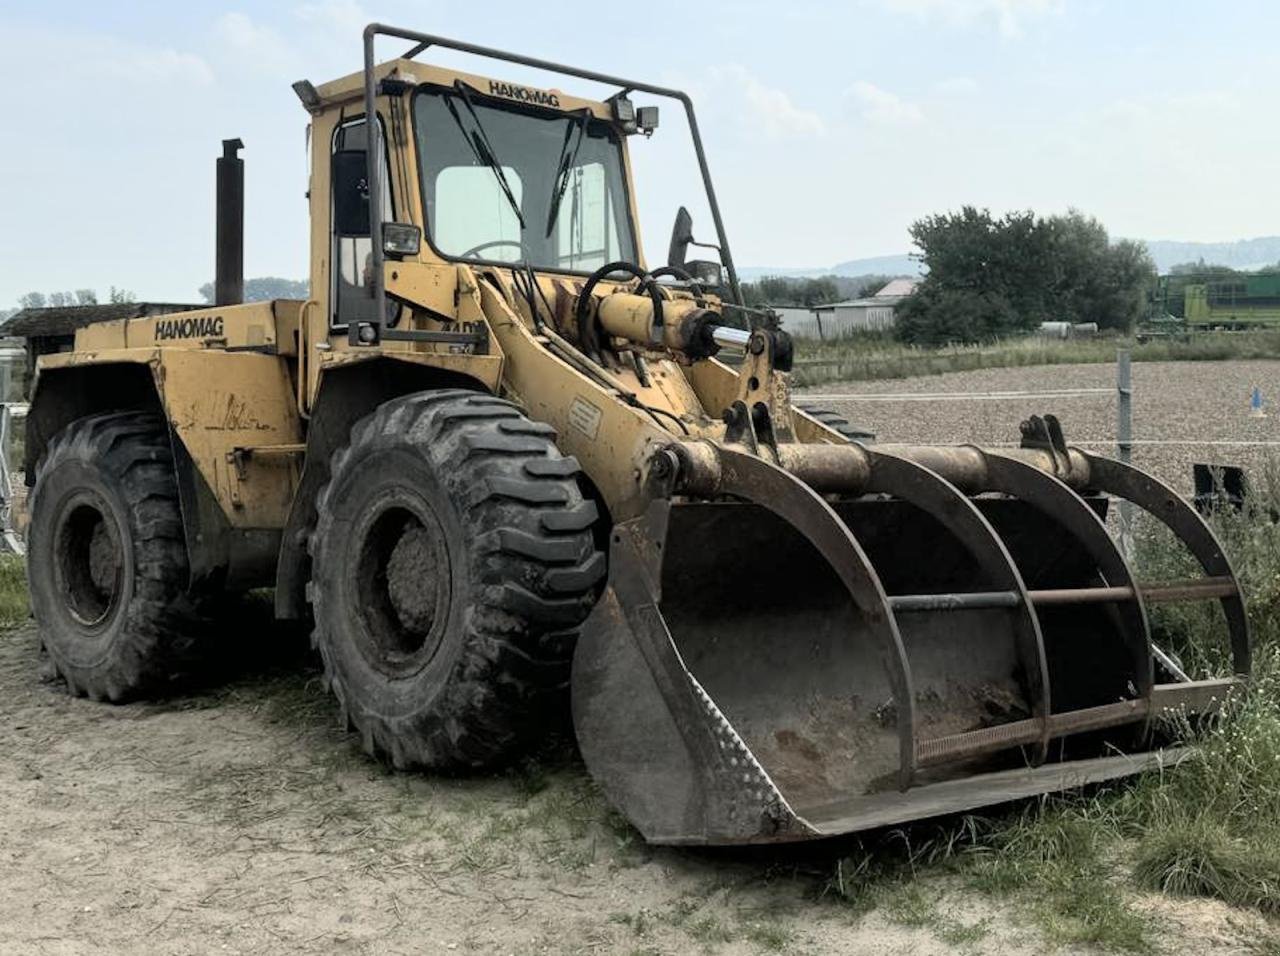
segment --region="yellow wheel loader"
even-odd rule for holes
[[[651,842],[727,844],[811,839],[962,810],[1134,773],[1179,751],[1159,749],[1163,713],[1207,714],[1241,686],[1251,664],[1244,606],[1232,567],[1203,519],[1168,487],[1137,469],[1069,446],[1052,415],[1027,421],[1019,448],[882,444],[790,401],[791,341],[769,316],[745,309],[691,101],[678,91],[378,24],[364,32],[364,71],[323,85],[294,84],[310,120],[311,298],[242,304],[243,166],[233,139],[220,160],[217,305],[186,313],[99,323],[78,331],[73,351],[41,358],[27,427],[26,470],[33,485],[29,564],[32,600],[49,659],[72,691],[115,702],[162,690],[199,667],[218,636],[212,612],[223,593],[272,585],[280,619],[311,619],[328,686],[367,751],[401,767],[470,769],[500,763],[542,732],[546,701],[569,692],[580,753],[606,795]],[[697,244],[687,212],[678,214],[665,265],[652,269],[641,254],[628,144],[656,132],[660,99],[683,108],[716,239]],[[1158,601],[1214,601],[1235,674],[1220,680],[1191,680],[1153,643],[1147,608]],[[1204,570],[1194,581],[1139,582],[1105,526],[1109,500],[1128,500],[1171,528]],[[601,100],[425,65],[416,58],[435,47],[613,89]],[[412,45],[396,60],[375,63],[376,37]],[[716,259],[688,261],[690,245],[713,247]]]

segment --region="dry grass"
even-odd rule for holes
[[[1060,341],[1031,336],[982,345],[927,348],[904,345],[883,334],[858,335],[828,343],[801,341],[796,346],[797,359],[794,380],[798,386],[813,386],[832,382],[903,378],[979,369],[1063,364],[1090,364],[1114,362],[1117,348],[1130,348],[1135,362],[1270,359],[1280,354],[1280,330],[1239,333],[1198,333],[1184,341],[1172,339],[1139,343],[1130,338],[1110,337]]]
[[[11,627],[22,623],[29,617],[30,613],[25,566],[25,562],[21,556],[3,553],[0,557],[0,627]]]

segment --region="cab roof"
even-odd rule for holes
[[[596,117],[611,122],[613,118],[612,110],[606,102],[577,97],[554,88],[542,88],[496,79],[401,58],[378,64],[374,69],[376,81],[391,78],[418,85],[426,84],[450,87],[461,81],[478,95],[567,112],[588,111]],[[363,100],[364,74],[360,71],[323,84],[315,88],[320,100],[317,110],[321,110]]]

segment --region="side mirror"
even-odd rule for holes
[[[705,290],[719,294],[724,285],[723,267],[719,262],[708,260],[689,260],[684,265],[685,271]]]
[[[369,193],[367,177],[367,153],[363,150],[343,150],[333,153],[332,162],[334,233],[344,237],[362,237],[370,235]]]
[[[667,265],[674,268],[683,268],[685,264],[688,246],[693,242],[692,225],[692,218],[686,207],[681,206],[677,213],[671,236]]]

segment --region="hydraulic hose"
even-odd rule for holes
[[[635,264],[623,261],[605,264],[590,275],[578,296],[575,315],[578,332],[591,351],[598,351],[598,337],[594,324],[590,322],[588,314],[592,299],[592,293],[599,282],[616,272],[626,272],[641,281],[638,291],[646,291],[653,303],[653,326],[655,330],[661,330],[663,323],[663,301],[661,292],[651,274],[647,273]]]

